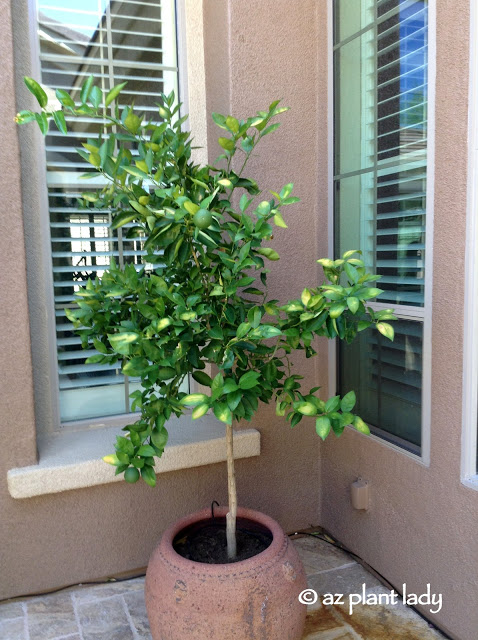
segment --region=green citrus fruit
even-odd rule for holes
[[[140,476],[138,469],[134,468],[135,467],[130,467],[125,471],[124,476],[125,480],[130,483],[136,483],[139,478],[139,474]]]
[[[199,209],[196,213],[193,218],[193,222],[198,229],[204,229],[208,228],[211,224],[213,219],[211,214],[208,210],[204,209]]]

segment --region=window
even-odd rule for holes
[[[129,394],[139,386],[139,381],[122,376],[119,365],[85,364],[85,359],[95,351],[85,352],[65,315],[65,309],[70,306],[78,288],[89,277],[101,276],[113,255],[120,265],[130,262],[141,267],[142,246],[140,241],[127,239],[127,227],[113,233],[109,227],[110,215],[103,210],[97,214],[82,209],[77,198],[84,192],[101,185],[95,180],[86,180],[79,177],[92,168],[74,151],[90,138],[94,138],[103,129],[101,121],[92,126],[91,121],[75,119],[70,125],[68,135],[64,136],[52,127],[45,140],[56,333],[55,349],[58,367],[60,417],[65,422],[128,413],[130,409]],[[176,40],[175,0],[37,0],[37,23],[41,80],[44,86],[64,89],[74,95],[88,75],[93,75],[104,92],[124,81],[129,82],[122,94],[125,103],[134,100],[137,110],[153,120],[157,113],[157,97],[160,92],[178,91],[178,66]]]
[[[395,339],[392,344],[375,332],[362,332],[353,344],[338,347],[338,384],[342,393],[355,388],[359,399],[358,412],[370,425],[374,433],[414,453],[421,453],[425,355],[424,324],[429,306],[427,222],[428,58],[428,0],[334,0],[334,196],[335,248],[337,257],[350,248],[361,248],[367,266],[381,276],[378,286],[385,291],[371,306],[375,309],[393,307],[399,319],[395,324]]]

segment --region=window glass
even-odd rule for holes
[[[351,346],[339,347],[339,381],[342,392],[361,387],[361,415],[374,426],[418,448],[421,441],[421,347],[424,312],[427,152],[427,0],[357,0],[355,11],[361,15],[373,14],[373,19],[353,22],[355,33],[351,31],[351,17],[346,17],[341,2],[334,2],[335,41],[334,48],[334,141],[335,145],[334,180],[335,240],[337,257],[350,248],[361,248],[367,266],[381,276],[378,286],[384,290],[377,302],[394,308],[399,317],[410,317],[410,312],[401,307],[416,308],[413,321],[403,320],[396,325],[397,338],[391,347],[385,347],[378,338],[361,337]],[[341,22],[347,25],[346,33],[340,26]]]
[[[124,378],[118,365],[85,364],[85,359],[96,352],[93,348],[88,351],[81,350],[81,341],[66,318],[64,309],[75,306],[72,302],[76,291],[90,277],[101,276],[113,255],[119,264],[134,263],[140,268],[143,253],[141,239],[126,239],[127,225],[117,232],[110,230],[111,216],[109,211],[85,211],[77,199],[82,192],[103,186],[98,180],[83,180],[79,176],[91,170],[91,166],[78,155],[76,149],[103,130],[103,121],[94,123],[76,118],[69,123],[68,135],[64,136],[52,126],[46,138],[46,154],[56,325],[60,411],[63,422],[126,413],[130,410],[129,394],[139,387],[137,380]],[[96,82],[105,93],[119,83],[127,81],[120,106],[134,102],[137,110],[153,121],[157,119],[157,102],[159,92],[178,91],[178,79],[174,0],[157,1],[123,0],[37,0],[38,32],[42,83],[47,86],[67,90],[75,98],[86,78],[92,74]]]

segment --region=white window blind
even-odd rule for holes
[[[401,320],[395,324],[396,340],[389,345],[377,335],[361,334],[354,344],[339,348],[339,384],[343,392],[353,388],[359,392],[361,416],[387,437],[415,451],[419,450],[421,442],[422,351],[425,296],[426,194],[427,188],[428,26],[428,0],[334,0],[335,151],[334,176],[335,232],[337,255],[350,248],[362,248],[367,266],[381,276],[378,286],[385,291],[376,302],[392,306]]]
[[[91,170],[91,166],[78,155],[75,149],[102,130],[102,121],[67,117],[68,135],[63,135],[52,127],[46,138],[46,159],[58,361],[60,414],[63,422],[127,413],[130,409],[129,394],[139,386],[138,381],[122,376],[119,365],[85,364],[85,359],[96,351],[81,350],[81,342],[65,315],[65,308],[76,306],[72,303],[76,290],[90,277],[101,276],[113,255],[119,264],[134,263],[140,268],[143,253],[140,239],[130,240],[125,237],[127,227],[114,232],[109,227],[111,219],[108,211],[86,211],[79,206],[78,197],[84,192],[103,185],[98,179],[83,180],[80,175]],[[42,85],[48,87],[65,89],[74,97],[89,74],[105,93],[122,81],[128,83],[121,95],[120,106],[134,102],[136,111],[155,121],[159,93],[178,92],[178,67],[176,41],[176,21],[174,0],[37,0],[37,16]]]

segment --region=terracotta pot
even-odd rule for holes
[[[194,562],[179,555],[173,548],[173,541],[178,533],[194,523],[210,520],[210,510],[206,509],[181,520],[167,530],[152,555],[147,569],[145,590],[146,604],[153,640],[301,640],[306,614],[306,606],[299,603],[298,595],[307,586],[305,572],[294,546],[275,521],[262,513],[246,509],[238,509],[238,516],[262,525],[271,532],[273,537],[270,546],[256,556],[231,564],[210,564]],[[227,508],[219,508],[214,511],[216,516],[225,516]]]

